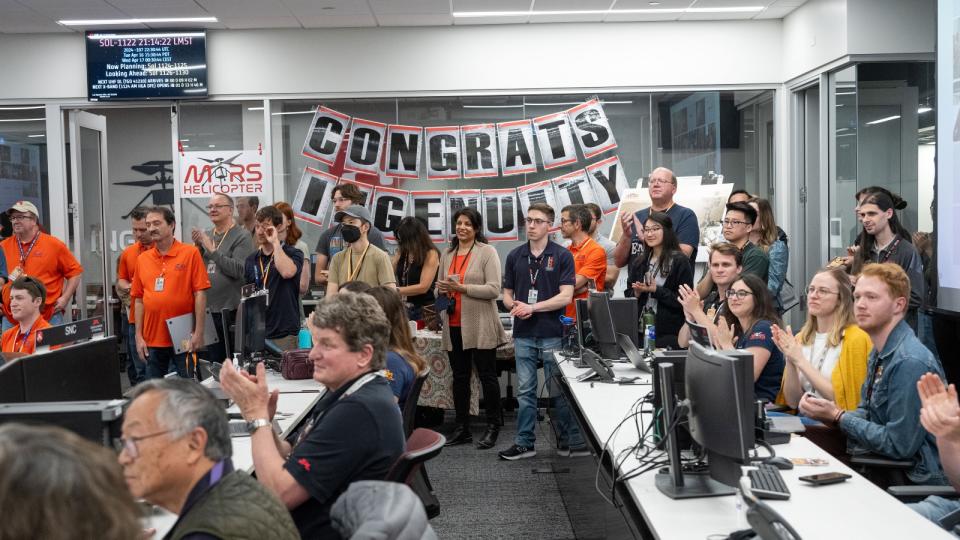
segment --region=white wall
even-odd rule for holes
[[[522,89],[557,89],[766,84],[781,82],[781,20],[756,21],[705,21],[645,23],[504,25],[460,27],[210,31],[208,42],[209,83],[212,95],[304,94],[308,93],[366,95],[374,94],[506,92]],[[44,98],[85,99],[84,40],[80,34],[0,35],[0,100]]]
[[[783,80],[788,80],[814,70],[845,55],[847,48],[847,0],[810,0],[783,19],[783,41],[782,45],[783,57]]]
[[[936,29],[936,0],[847,0],[847,46],[849,54],[881,54],[934,53]]]

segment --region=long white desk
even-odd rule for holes
[[[791,492],[791,499],[784,501],[766,500],[804,539],[839,538],[954,538],[944,530],[923,518],[803,437],[794,436],[788,444],[773,446],[779,456],[828,459],[829,466],[797,466],[793,469],[780,471]],[[749,526],[736,508],[736,497],[731,496],[696,499],[672,500],[655,487],[655,470],[626,481],[626,490],[646,524],[637,530],[651,532],[653,537],[665,539],[688,538],[702,539],[712,535],[724,536]],[[594,440],[604,444],[637,401],[651,391],[650,376],[628,365],[615,364],[614,371],[619,376],[630,377],[641,376],[643,384],[630,385],[578,382],[574,378],[585,370],[563,361],[560,366],[575,406]],[[609,442],[606,450],[615,456],[638,443],[636,428],[631,420]],[[814,487],[799,481],[797,477],[830,471],[848,473],[853,477],[842,484]],[[640,463],[631,454],[619,468],[624,472],[635,469]],[[653,418],[645,412],[643,421],[646,426]]]

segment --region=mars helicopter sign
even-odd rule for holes
[[[244,196],[261,196],[272,193],[269,175],[264,173],[262,155],[256,150],[250,151],[209,151],[183,152],[180,156],[180,167],[177,188],[181,198],[207,198],[216,193],[223,193],[233,197]]]

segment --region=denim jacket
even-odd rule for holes
[[[868,359],[867,376],[861,389],[860,406],[855,410],[843,415],[839,426],[848,438],[848,449],[852,454],[870,452],[893,459],[913,461],[913,465],[906,473],[912,482],[928,484],[946,484],[946,479],[940,463],[935,437],[923,428],[919,420],[921,404],[916,384],[923,373],[931,372],[945,378],[941,365],[918,339],[905,321],[901,320],[890,333],[882,351],[872,350]]]

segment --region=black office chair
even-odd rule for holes
[[[406,442],[406,449],[399,457],[388,472],[385,478],[386,481],[398,482],[411,485],[417,470],[421,468],[422,464],[436,456],[440,453],[446,441],[444,436],[434,431],[423,428],[416,428]]]
[[[906,473],[913,465],[913,461],[905,460],[896,460],[875,454],[851,455],[850,466],[860,474],[882,489],[887,489],[893,486],[908,486],[912,484]]]
[[[416,378],[406,398],[405,405],[402,414],[403,428],[405,437],[409,437],[413,431],[416,417],[417,403],[423,386],[430,371],[427,371]]]
[[[887,488],[887,492],[895,497],[905,503],[919,502],[930,496],[937,496],[949,499],[953,499],[960,498],[960,493],[953,487],[949,485],[898,485]],[[960,509],[948,514],[939,520],[939,524],[945,529],[951,532],[955,535],[960,536]]]

